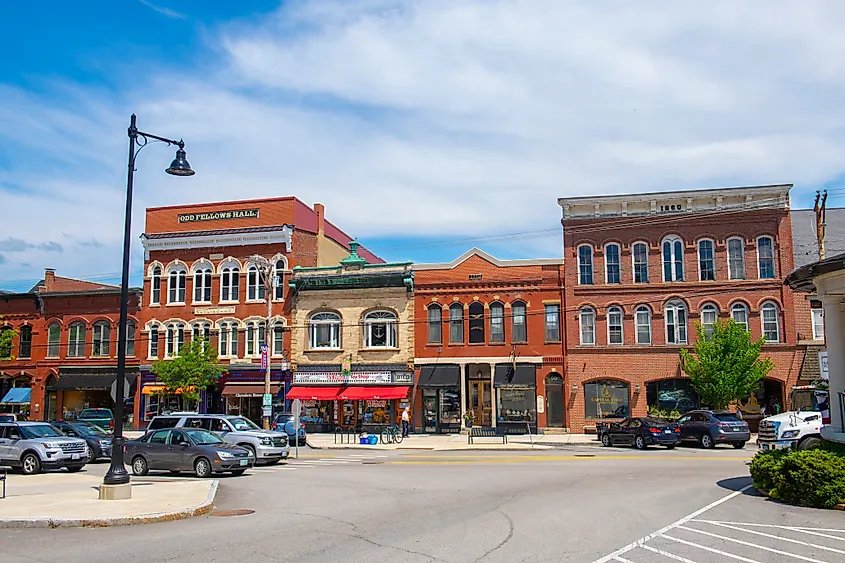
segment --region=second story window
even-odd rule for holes
[[[820,308],[811,308],[813,340],[822,341],[825,339],[824,322],[824,310]]]
[[[473,302],[469,307],[469,344],[480,344],[485,342],[485,322],[484,307],[482,303],[478,302]]]
[[[110,324],[105,321],[99,321],[93,325],[93,337],[92,356],[108,356],[110,351]]]
[[[732,280],[745,280],[745,267],[744,244],[742,239],[738,238],[730,238],[727,242],[729,278]]]
[[[365,315],[364,320],[364,325],[365,347],[370,348],[398,348],[398,334],[397,315],[391,311],[374,311]]]
[[[464,336],[463,313],[464,312],[463,305],[456,303],[450,306],[449,311],[449,319],[450,327],[449,342],[455,344],[464,342]]]
[[[591,246],[587,245],[582,245],[578,247],[579,284],[584,285],[589,285],[593,284],[593,250]]]
[[[685,306],[682,302],[676,301],[671,301],[666,306],[664,311],[666,330],[666,340],[667,344],[687,344],[687,311]]]
[[[273,331],[272,354],[274,356],[282,356],[284,352],[284,324],[282,321],[278,321],[273,324]]]
[[[180,266],[176,266],[168,273],[168,303],[185,303],[186,295],[186,270]]]
[[[219,342],[218,351],[220,356],[227,357],[238,357],[238,323],[233,321],[224,321],[219,324]]]
[[[502,303],[495,302],[490,305],[490,343],[504,343],[505,339],[504,328],[504,307]]]
[[[634,283],[649,283],[648,262],[648,244],[643,242],[638,242],[633,244],[632,249],[632,255],[634,272]]]
[[[183,345],[184,345],[184,327],[182,324],[174,323],[169,323],[166,327],[166,342],[165,357],[171,358],[179,355]]]
[[[13,355],[13,346],[12,339],[15,333],[14,329],[10,326],[2,326],[0,329],[0,334],[3,338],[3,342],[0,346],[0,359],[7,360],[12,359]]]
[[[309,320],[309,345],[311,349],[317,349],[324,348],[335,349],[340,348],[341,336],[341,320],[340,315],[330,312],[313,314]]]
[[[524,302],[520,301],[516,301],[511,305],[512,325],[512,342],[519,343],[527,342],[527,329],[526,306]]]
[[[266,324],[264,321],[251,321],[246,324],[246,334],[245,355],[248,357],[256,357],[260,356],[261,350],[261,344],[265,342],[266,334],[265,330]]]
[[[252,264],[247,269],[247,301],[264,300],[266,293],[265,280],[263,272],[260,272],[256,265]]]
[[[197,322],[192,325],[192,340],[203,340],[203,351],[207,348],[210,337],[211,327],[211,323],[207,322]]]
[[[705,304],[701,310],[701,324],[704,330],[705,338],[709,339],[712,338],[714,331],[714,326],[718,320],[718,310],[714,304]]]
[[[663,269],[663,282],[684,281],[684,245],[680,238],[676,237],[667,237],[663,242],[662,247]]]
[[[606,284],[617,284],[621,283],[621,253],[619,244],[612,243],[605,246],[605,268]]]
[[[161,277],[162,271],[159,266],[154,266],[151,272],[151,290],[150,305],[156,305],[161,303]]]
[[[701,281],[715,281],[715,265],[714,244],[713,240],[705,239],[699,241],[698,245],[699,263],[699,276]]]
[[[623,310],[619,307],[615,306],[609,308],[607,313],[608,333],[608,344],[615,345],[619,345],[623,344]]]
[[[225,265],[221,271],[221,302],[237,302],[239,299],[239,282],[240,268],[236,265]]]
[[[49,325],[48,330],[48,338],[47,357],[59,357],[60,353],[60,348],[61,328],[59,324],[54,322]]]
[[[32,327],[28,325],[25,325],[20,328],[19,335],[19,349],[18,358],[31,358],[32,340]]]
[[[85,349],[86,329],[84,324],[80,322],[75,322],[70,325],[69,329],[68,356],[75,357],[81,357],[85,355]]]
[[[156,324],[154,324],[149,326],[148,357],[151,358],[158,358],[159,352],[159,326]]]
[[[758,275],[759,279],[775,279],[775,274],[774,244],[772,238],[768,236],[762,236],[757,239],[758,267]]]
[[[545,307],[545,340],[548,342],[553,342],[560,341],[561,337],[560,330],[560,306],[557,304],[547,304]]]
[[[761,308],[761,318],[763,335],[767,343],[777,343],[780,341],[779,332],[779,316],[778,307],[775,303],[767,302]]]
[[[428,307],[428,343],[433,344],[440,344],[442,341],[442,309],[440,305],[436,304],[433,304]]]
[[[651,310],[645,306],[639,306],[635,312],[636,336],[636,343],[639,345],[650,345],[652,340],[651,335]]]
[[[275,264],[275,279],[273,285],[273,300],[280,300],[284,299],[285,286],[284,273],[286,269],[286,263],[284,259],[279,259]]]
[[[595,334],[595,311],[591,308],[581,308],[579,317],[580,337],[580,345],[596,345]],[[549,340],[548,335],[548,325],[547,328],[547,340]]]
[[[212,299],[211,295],[212,271],[210,266],[200,266],[195,270],[193,279],[194,287],[194,293],[193,298],[194,302],[210,303]]]
[[[748,308],[744,304],[740,303],[735,303],[731,308],[731,317],[736,324],[742,328],[747,331],[749,330],[748,321]]]
[[[126,327],[126,355],[131,357],[135,355],[136,322],[132,321],[128,321]]]

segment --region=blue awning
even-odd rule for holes
[[[0,402],[3,404],[27,404],[30,402],[31,388],[11,388]]]

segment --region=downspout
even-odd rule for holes
[[[570,388],[568,374],[568,365],[567,348],[568,332],[567,321],[568,317],[565,288],[566,264],[565,228],[563,220],[561,218],[562,237],[563,275],[561,275],[561,267],[558,268],[558,282],[561,305],[562,331],[561,338],[561,348],[563,376],[564,420],[564,427],[571,430],[571,415],[569,406],[570,402]]]

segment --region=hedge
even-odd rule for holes
[[[818,447],[802,451],[783,450],[760,452],[753,459],[750,466],[750,471],[755,487],[767,492],[771,498],[795,505],[819,508],[830,508],[835,505],[845,503],[845,449],[841,445],[822,442]]]

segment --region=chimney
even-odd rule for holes
[[[313,207],[314,211],[317,213],[318,223],[318,236],[324,236],[325,214],[325,208],[323,204],[319,203],[315,203]]]
[[[45,268],[44,285],[44,291],[50,291],[55,281],[55,269],[51,268]]]

